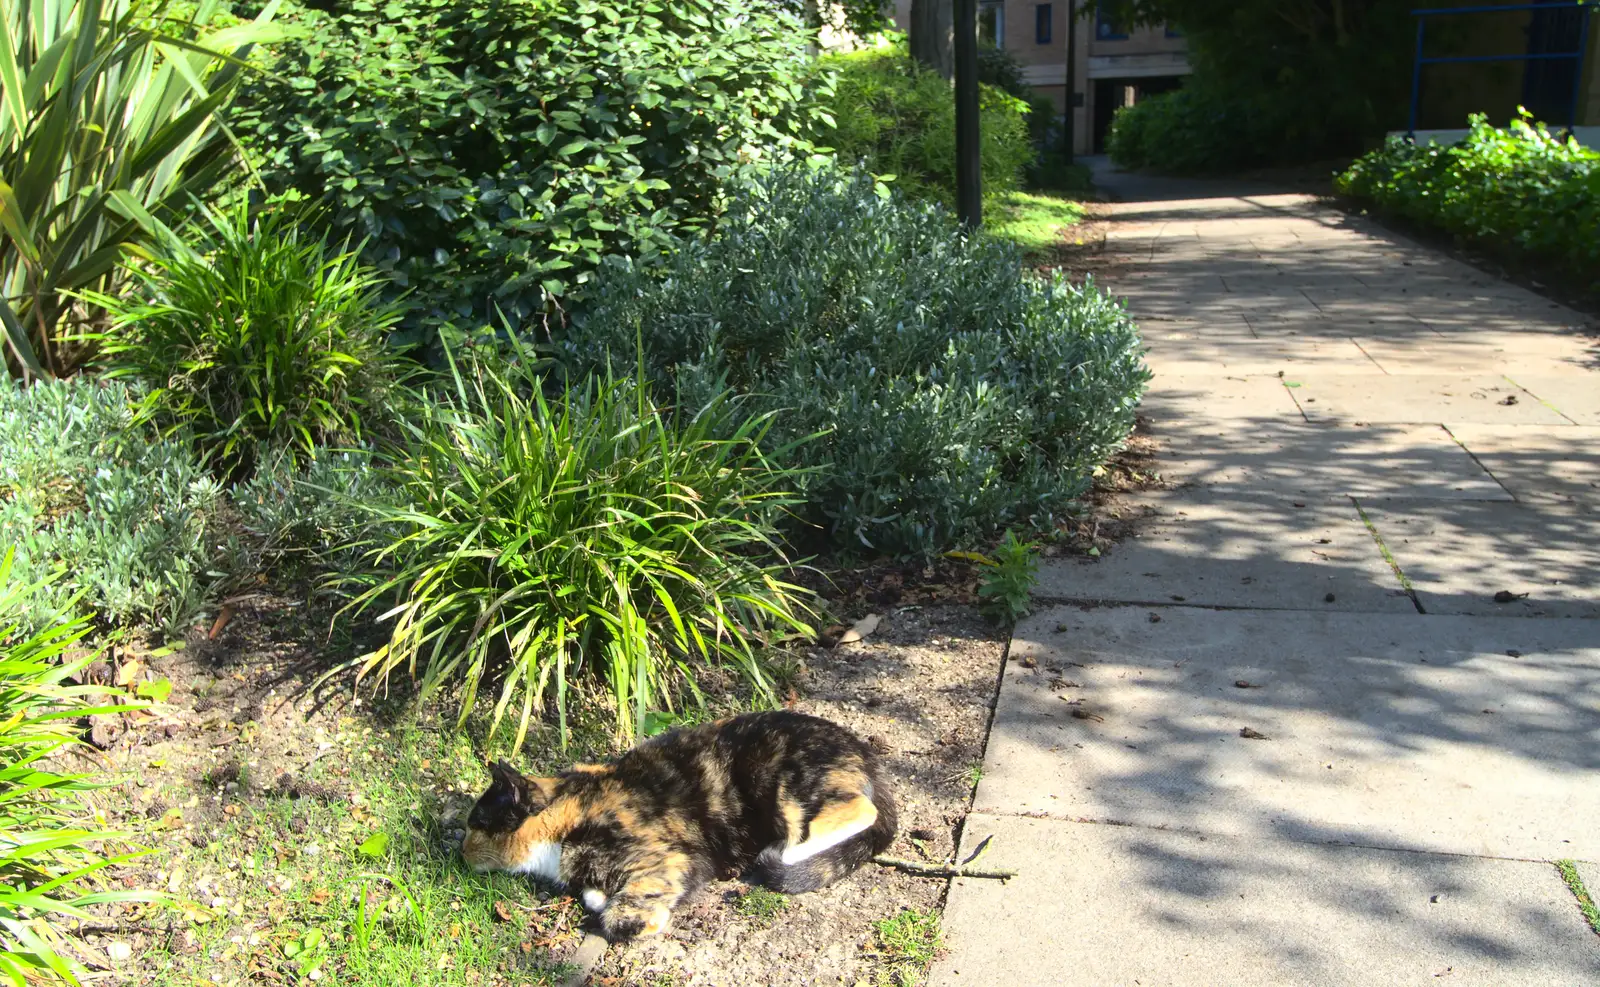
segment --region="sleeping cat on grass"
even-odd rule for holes
[[[502,762],[492,766],[493,783],[471,811],[462,854],[474,869],[528,874],[575,889],[612,939],[663,932],[679,900],[710,879],[747,874],[783,894],[816,890],[850,873],[890,844],[896,831],[896,809],[872,748],[840,725],[799,713],[781,711],[748,714],[660,735],[606,765],[579,765],[555,778],[524,777]]]

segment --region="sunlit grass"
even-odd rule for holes
[[[1015,191],[991,198],[986,204],[990,214],[986,227],[993,236],[1015,242],[1027,255],[1046,254],[1063,241],[1069,229],[1083,219],[1084,209],[1080,202],[1050,193]]]
[[[566,971],[549,958],[577,937],[582,909],[567,896],[542,896],[524,877],[470,872],[460,860],[452,829],[462,824],[457,817],[486,778],[469,740],[460,734],[418,729],[392,733],[349,725],[332,738],[332,752],[309,770],[303,784],[325,785],[335,795],[262,793],[263,778],[230,790],[226,784],[201,786],[198,798],[222,802],[222,824],[171,828],[158,822],[149,842],[166,845],[158,880],[178,903],[177,932],[149,956],[155,984],[243,981],[264,977],[288,983],[356,983],[378,987],[423,987],[471,982],[484,986],[560,984]]]

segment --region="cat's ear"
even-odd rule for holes
[[[551,777],[524,777],[525,788],[524,792],[525,804],[533,812],[540,812],[554,800],[559,783],[559,779]]]
[[[495,796],[514,807],[531,814],[542,811],[554,798],[559,779],[523,776],[503,760],[490,765],[492,780],[489,794]]]
[[[490,765],[491,783],[489,794],[496,795],[515,806],[526,808],[528,804],[527,780],[502,759]]]

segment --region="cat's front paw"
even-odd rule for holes
[[[638,906],[614,901],[601,913],[600,920],[607,939],[614,941],[636,937],[659,934],[669,926],[671,915],[670,910],[663,906]]]

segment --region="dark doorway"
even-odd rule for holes
[[[1094,79],[1093,104],[1093,153],[1103,153],[1113,118],[1117,109],[1151,96],[1180,88],[1184,78],[1180,76],[1161,76],[1157,77]]]

